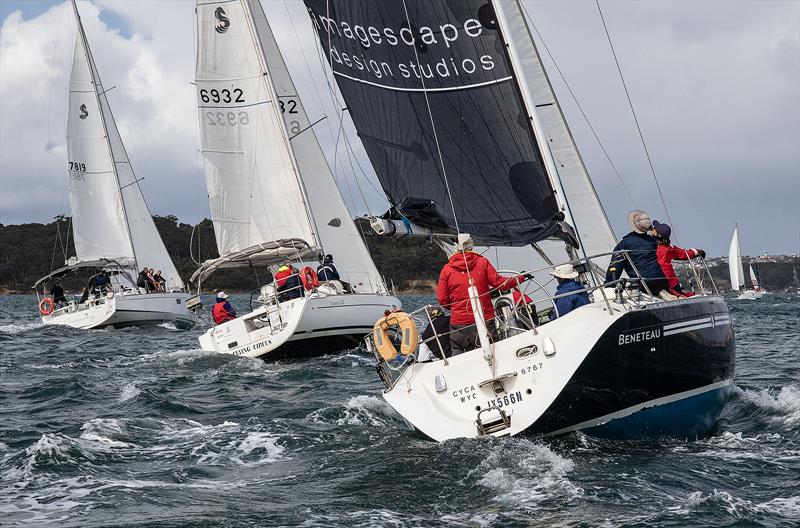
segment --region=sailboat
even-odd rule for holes
[[[750,277],[753,285],[753,289],[747,289],[741,255],[740,244],[737,225],[734,230],[729,250],[729,267],[731,286],[731,290],[738,293],[737,299],[746,300],[754,300],[760,298],[764,295],[764,291],[760,288],[754,271],[750,264]]]
[[[305,0],[311,21],[354,124],[392,208],[373,222],[379,232],[431,236],[450,253],[457,233],[470,233],[477,244],[490,247],[489,258],[509,246],[528,257],[528,294],[536,300],[538,321],[528,327],[518,321],[523,308],[499,290],[495,301],[484,300],[472,285],[469,299],[480,339],[474,351],[424,362],[416,345],[405,338],[432,321],[428,311],[394,314],[378,320],[368,342],[375,351],[386,400],[413,429],[434,440],[482,436],[553,435],[578,430],[609,436],[697,436],[706,434],[718,418],[731,391],[735,360],[734,335],[725,301],[708,282],[698,281],[696,296],[665,301],[651,294],[645,283],[605,282],[604,275],[616,240],[570,132],[541,61],[519,1],[430,0],[426,2],[322,0]],[[593,302],[554,319],[554,298],[543,278],[565,260],[574,265]],[[495,302],[497,338],[493,339],[483,319],[482,302]],[[403,337],[399,352],[390,340],[398,329]]]
[[[269,266],[272,271],[289,262],[299,263],[304,292],[299,298],[287,299],[273,283],[262,286],[255,309],[245,315],[208,329],[200,338],[201,349],[251,357],[274,357],[319,354],[357,346],[376,318],[401,306],[400,300],[390,294],[348,212],[260,4],[257,0],[222,2],[198,0],[196,10],[198,35],[196,83],[201,143],[214,226],[220,258],[205,260],[191,278],[200,286],[211,273],[224,268]],[[325,254],[333,255],[341,280],[318,281],[313,268]]]
[[[199,307],[199,298],[187,292],[155,226],[113,117],[103,84],[100,79],[76,5],[72,2],[77,26],[77,33],[70,82],[67,139],[69,190],[76,255],[65,262],[65,266],[52,272],[35,283],[42,323],[46,325],[64,325],[83,329],[128,326],[169,322],[180,328],[191,328],[197,321],[191,310]],[[91,271],[105,272],[110,279],[108,286],[96,289],[88,285],[84,297],[78,300],[54,299],[46,295],[49,286],[65,276]],[[163,286],[151,293],[137,285],[139,272],[144,266],[162,270]],[[44,299],[39,296],[41,287]]]

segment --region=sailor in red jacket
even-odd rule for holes
[[[212,309],[212,315],[214,322],[218,325],[236,318],[237,314],[230,304],[227,299],[228,295],[224,292],[218,292],[215,303]]]
[[[478,334],[468,292],[471,278],[478,291],[484,317],[491,336],[496,339],[496,328],[494,318],[494,310],[490,294],[490,289],[503,290],[510,290],[529,278],[527,274],[508,278],[501,276],[486,258],[472,251],[474,246],[472,239],[468,234],[459,234],[455,252],[441,271],[437,288],[437,300],[440,305],[450,309],[451,344],[454,356],[478,347]]]
[[[657,259],[669,284],[670,293],[679,296],[691,296],[695,294],[691,292],[685,292],[676,274],[671,260],[689,260],[700,256],[705,258],[705,252],[701,249],[684,249],[670,244],[671,228],[668,224],[661,223],[653,220],[652,224],[658,241],[656,252]]]

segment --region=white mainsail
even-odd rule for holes
[[[738,226],[734,231],[729,250],[729,270],[732,290],[737,291],[745,284],[744,272],[741,257],[738,233]]]
[[[197,0],[198,36],[196,78],[201,145],[205,162],[207,187],[220,258],[205,263],[191,278],[196,280],[220,267],[243,266],[278,262],[286,258],[311,258],[319,254],[319,243],[287,136],[277,97],[246,5],[239,1],[224,2]]]
[[[314,218],[320,243],[325,251],[334,255],[335,264],[342,278],[357,286],[359,293],[383,291],[383,282],[355,225],[336,185],[334,178],[300,98],[259,0],[246,0],[254,21],[260,43],[264,53],[271,80],[279,102],[279,107],[283,114],[291,146],[294,152],[301,178],[305,186],[311,212]]]
[[[161,271],[169,289],[182,289],[184,285],[158,233],[134,173],[112,114],[77,11],[74,6],[78,29],[70,81],[67,139],[69,186],[76,254],[79,261],[93,261],[101,259],[112,259],[137,271],[140,267],[152,267]]]
[[[572,136],[545,70],[521,7],[518,1],[495,1],[493,5],[502,33],[506,37],[509,53],[526,105],[543,137],[539,138],[543,157],[554,162],[546,165],[551,178],[555,183],[556,195],[564,208],[569,222],[576,230],[584,256],[610,252],[616,244],[617,240]],[[609,257],[593,261],[602,268],[606,268]]]

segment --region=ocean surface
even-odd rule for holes
[[[629,442],[601,440],[577,433],[554,439],[521,438],[460,440],[437,444],[414,435],[383,400],[373,358],[362,349],[308,360],[273,363],[201,352],[196,341],[201,327],[186,332],[163,327],[90,332],[40,326],[33,296],[0,296],[0,524],[68,527],[131,526],[478,527],[621,526],[662,527],[727,526],[800,527],[800,296],[771,294],[758,301],[729,301],[737,342],[736,388],[713,435],[705,439]],[[424,297],[403,299],[411,307],[427,301]],[[234,305],[246,307],[245,297],[233,297]]]

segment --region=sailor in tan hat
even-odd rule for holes
[[[576,281],[579,274],[571,264],[563,264],[555,267],[551,274],[558,280],[558,286],[555,293],[555,305],[557,317],[561,317],[574,310],[591,302],[588,293],[584,289],[583,285]],[[568,294],[575,291],[576,293]]]
[[[645,211],[633,210],[628,215],[628,223],[632,230],[616,246],[606,276],[606,282],[611,282],[620,278],[624,270],[631,279],[638,280],[640,276],[653,295],[659,295],[664,290],[662,297],[676,298],[668,292],[669,284],[658,261],[656,252],[658,243],[653,234],[653,225],[649,215]],[[627,252],[628,259],[623,252]]]

